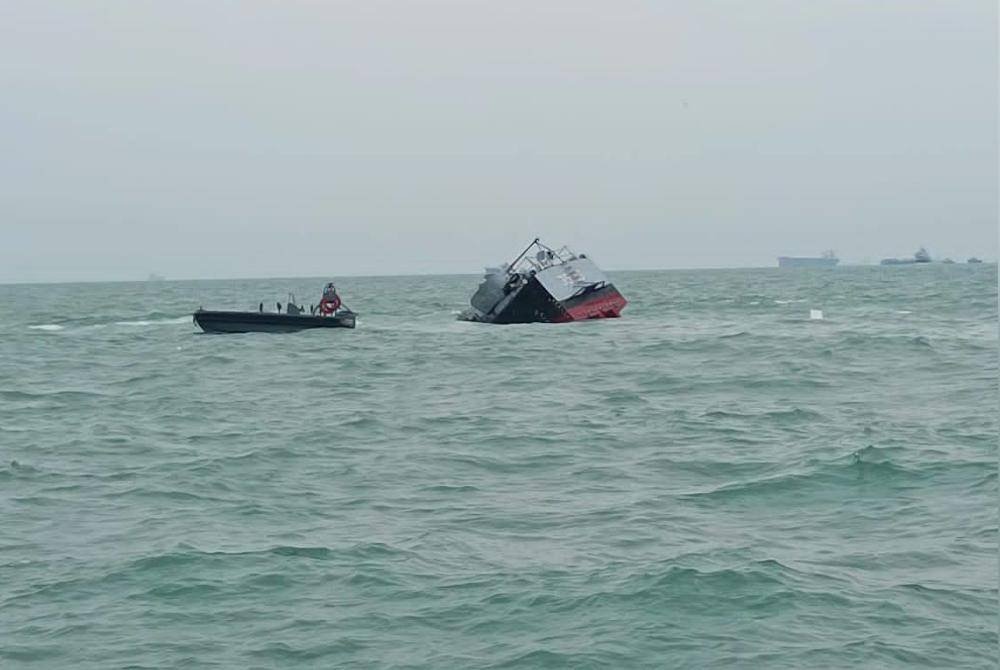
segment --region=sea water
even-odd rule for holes
[[[262,668],[995,667],[997,655],[998,395],[997,267],[957,266],[611,273],[630,303],[622,319],[559,325],[494,326],[457,322],[477,277],[340,278],[337,288],[360,317],[358,328],[285,334],[203,335],[190,321],[194,309],[271,309],[290,292],[315,304],[327,278],[0,286],[0,667],[256,667]]]

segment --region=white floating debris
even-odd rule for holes
[[[823,310],[811,309],[810,312],[810,320],[824,320]]]

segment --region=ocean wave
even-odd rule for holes
[[[0,390],[0,398],[11,401],[28,401],[47,400],[67,402],[94,399],[103,399],[111,396],[112,394],[102,392],[86,390],[29,391],[9,390]]]
[[[838,335],[836,341],[839,346],[855,349],[874,347],[889,350],[898,351],[900,347],[934,348],[930,338],[922,335],[874,334],[854,332],[846,332]]]
[[[57,643],[47,644],[19,645],[0,645],[0,658],[5,658],[12,662],[35,663],[67,656],[68,651],[65,647]]]
[[[175,502],[182,503],[186,502],[203,503],[229,502],[228,499],[217,496],[174,489],[157,489],[146,486],[137,486],[128,489],[115,491],[105,494],[106,498],[115,499],[124,498],[147,499],[160,499],[166,502]]]
[[[280,545],[236,551],[202,550],[183,545],[172,551],[136,559],[122,567],[121,572],[134,572],[139,573],[150,570],[160,570],[184,567],[204,561],[244,560],[250,558],[275,557],[308,559],[320,561],[336,561],[342,564],[356,565],[358,562],[410,557],[410,552],[379,542],[360,542],[334,548],[332,547],[309,545]]]
[[[331,642],[310,643],[299,646],[280,642],[270,642],[263,645],[250,647],[247,651],[251,656],[272,661],[281,665],[320,661],[325,658],[330,657],[342,658],[345,654],[350,655],[364,650],[369,646],[359,640],[348,638],[342,638]]]
[[[190,315],[186,315],[180,317],[153,319],[115,321],[113,325],[136,327],[143,327],[165,325],[189,324],[193,321]]]
[[[482,666],[489,670],[502,670],[513,668],[600,668],[627,667],[629,664],[629,656],[621,651],[617,652],[587,649],[583,643],[573,650],[557,650],[545,648],[544,643],[535,643],[519,649],[494,662]],[[453,664],[461,665],[463,659],[454,659]]]
[[[950,469],[948,464],[908,467],[895,463],[881,451],[866,448],[834,461],[823,461],[768,475],[724,484],[698,491],[683,493],[680,497],[694,502],[707,501],[725,502],[734,499],[763,504],[774,497],[792,494],[797,491],[813,493],[817,501],[824,499],[819,495],[821,490],[836,491],[846,493],[856,486],[863,485],[869,494],[873,492],[872,486],[884,486],[891,489],[917,486],[943,470]]]
[[[309,547],[283,545],[272,548],[268,551],[273,554],[281,556],[289,556],[323,560],[331,558],[334,554],[331,549],[324,547]]]
[[[222,354],[210,353],[200,355],[197,359],[197,362],[202,365],[229,365],[239,362],[239,358],[235,356]]]
[[[13,458],[6,466],[0,466],[0,481],[5,479],[10,480],[16,478],[29,478],[36,477],[42,474],[41,470],[29,464],[23,463]]]
[[[191,315],[178,316],[174,315],[170,316],[153,313],[156,315],[135,319],[110,319],[98,317],[69,317],[59,323],[36,324],[26,326],[31,330],[54,333],[59,332],[84,333],[113,326],[129,328],[145,328],[186,324],[191,323]]]
[[[941,275],[844,268],[826,276],[761,271],[624,273],[620,288],[634,301],[615,323],[504,328],[454,321],[448,310],[466,301],[479,278],[356,280],[370,321],[349,340],[318,331],[298,337],[194,337],[188,313],[198,304],[239,305],[304,285],[295,280],[6,288],[12,296],[0,343],[0,498],[9,508],[0,543],[0,609],[5,622],[0,664],[18,666],[44,652],[35,665],[73,668],[206,666],[537,667],[988,667],[996,649],[997,444],[996,265],[956,283]],[[812,304],[837,317],[817,328],[804,324]]]
[[[711,419],[731,419],[756,422],[762,419],[769,422],[786,423],[821,421],[825,418],[823,414],[813,410],[795,407],[792,408],[759,412],[743,412],[720,410],[707,411],[701,416]]]

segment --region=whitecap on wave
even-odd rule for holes
[[[33,325],[29,326],[29,329],[45,331],[52,332],[64,330],[63,326],[55,324],[43,324],[41,325]]]
[[[183,316],[174,318],[149,320],[121,321],[115,322],[115,325],[126,326],[141,327],[159,325],[171,325],[188,323],[192,317],[188,316]]]

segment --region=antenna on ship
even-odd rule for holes
[[[514,267],[534,246],[539,244],[540,238],[536,237],[517,257],[514,261],[509,264],[508,269],[508,274],[510,274]]]

